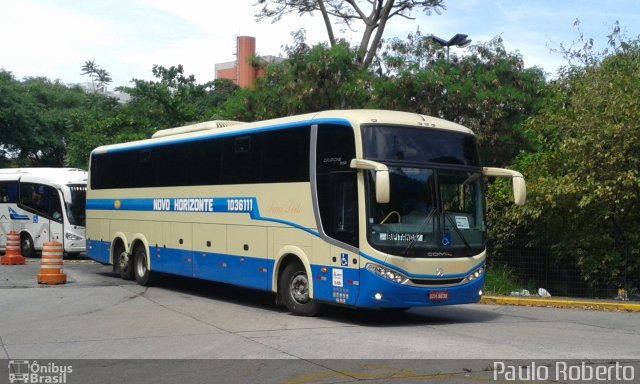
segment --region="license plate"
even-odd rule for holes
[[[448,291],[433,291],[429,292],[428,297],[430,301],[444,301],[448,300]]]

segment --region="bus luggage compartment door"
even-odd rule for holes
[[[267,265],[267,228],[258,226],[249,226],[229,225],[227,228],[227,255],[226,262],[227,274],[225,281],[237,285],[262,289],[267,289],[267,284],[269,276]]]

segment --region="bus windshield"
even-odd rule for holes
[[[68,185],[71,193],[71,203],[67,202],[65,203],[66,207],[67,216],[70,224],[72,225],[84,227],[86,222],[86,185]]]
[[[376,249],[393,255],[409,257],[467,257],[479,254],[485,247],[485,229],[481,171],[473,136],[461,133],[399,127],[368,127],[363,129],[364,151],[366,158],[387,164],[390,177],[390,202],[383,204],[376,203],[375,194],[375,174],[372,170],[367,173],[367,235],[369,243]]]

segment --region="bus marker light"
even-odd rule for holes
[[[320,269],[321,273],[326,273],[327,272],[327,268],[324,267]]]
[[[379,301],[380,300],[382,299],[382,294],[380,293],[376,293],[374,296],[375,299]]]
[[[481,296],[483,295],[483,291],[481,290],[479,290],[478,295]]]

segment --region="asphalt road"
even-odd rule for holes
[[[108,267],[84,260],[64,261],[69,283],[56,286],[37,285],[38,260],[29,260],[25,266],[0,266],[0,359],[128,359],[213,359],[239,359],[256,364],[264,359],[276,359],[273,364],[292,359],[301,364],[330,358],[328,365],[355,359],[399,359],[391,365],[412,365],[408,359],[455,359],[437,362],[438,370],[448,365],[461,381],[471,371],[487,377],[491,360],[536,359],[635,361],[640,360],[640,313],[606,312],[569,309],[535,308],[478,304],[453,307],[421,308],[398,314],[331,307],[317,318],[292,317],[283,307],[275,305],[272,294],[201,281],[178,278],[164,278],[157,287],[146,288],[116,277]],[[344,382],[330,375],[309,376],[303,372],[301,382]],[[119,372],[138,372],[134,365],[127,365]],[[158,369],[153,361],[145,361],[149,369]],[[456,359],[474,359],[462,362]]]

